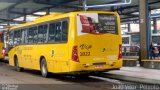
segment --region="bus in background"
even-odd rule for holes
[[[140,33],[138,32],[129,32],[124,35],[122,35],[122,46],[140,46]],[[160,46],[160,30],[152,30],[151,35],[151,40],[155,45]]]
[[[139,46],[140,42],[140,38],[138,33],[132,32],[134,33],[130,33],[126,35],[122,35],[122,52],[123,58],[139,58],[139,53],[140,47]]]
[[[16,67],[16,71],[21,71],[25,68],[27,68],[41,71],[43,77],[47,77],[49,72],[54,73],[76,73],[74,74],[84,73],[99,72],[113,70],[122,68],[122,41],[120,27],[120,18],[118,14],[114,12],[92,11],[73,12],[64,14],[53,14],[49,15],[39,18],[33,22],[28,23],[16,26],[10,29],[9,34],[9,47],[10,45],[9,54],[9,64]]]
[[[0,33],[0,59],[3,60],[4,59],[6,54],[6,50],[4,44],[4,32],[2,30]]]
[[[128,32],[124,35],[122,35],[122,45],[125,46],[139,46],[140,44],[140,36],[139,32]]]
[[[138,32],[129,32],[124,35],[122,35],[122,50],[123,56],[127,56],[126,55],[130,56],[132,54],[134,57],[134,55],[138,55],[140,47],[140,33]],[[160,30],[152,30],[151,33],[151,40],[154,44],[155,47],[159,47],[160,49]],[[137,52],[136,54],[135,52]],[[129,54],[130,52],[131,54]],[[134,52],[135,54],[133,54]]]

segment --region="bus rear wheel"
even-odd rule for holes
[[[16,71],[20,72],[24,70],[24,69],[19,66],[18,58],[16,56],[14,59],[16,70]]]
[[[47,67],[47,64],[45,59],[44,57],[41,61],[40,66],[41,73],[43,77],[47,78],[49,75]]]

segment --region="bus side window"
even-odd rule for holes
[[[38,43],[45,43],[46,42],[47,30],[48,26],[46,25],[42,25],[38,26]]]
[[[18,38],[17,36],[18,40],[18,44],[21,44],[22,42],[22,31],[21,28],[18,32]]]
[[[66,42],[68,39],[68,21],[63,21],[62,24],[62,41]]]
[[[17,30],[15,31],[14,32],[13,40],[14,38],[13,43],[14,46],[17,42],[17,37],[16,39],[17,35]]]
[[[29,45],[31,43],[33,43],[33,31],[31,26],[28,31],[28,41]]]
[[[48,25],[46,25],[48,24],[44,25],[43,36],[44,43],[48,42],[47,41],[47,35]]]
[[[22,33],[21,30],[16,30],[14,33],[14,45],[18,45],[21,44]]]
[[[27,29],[25,28],[26,29],[22,29],[22,44],[28,43],[27,40]]]
[[[61,28],[62,30],[61,22],[57,22],[56,25],[55,32],[56,30],[55,38],[55,42],[61,42],[61,31],[62,33]]]
[[[37,43],[38,41],[38,31],[37,27],[33,27],[33,43]]]
[[[49,33],[48,38],[49,36],[48,41],[49,42],[55,42],[55,23],[51,23],[49,26]]]
[[[28,43],[37,43],[37,27],[35,25],[34,27],[30,27],[28,31]]]
[[[14,32],[12,31],[10,32],[9,33],[9,38],[8,36],[9,43],[8,41],[9,47],[9,51],[13,46],[13,42],[14,40],[13,35],[14,37]]]

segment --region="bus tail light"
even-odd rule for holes
[[[2,54],[5,55],[6,54],[6,50],[3,46],[2,50]]]
[[[72,60],[76,62],[79,62],[78,53],[78,47],[77,46],[73,46],[72,53]]]
[[[122,45],[120,43],[119,47],[119,51],[118,60],[122,59]]]

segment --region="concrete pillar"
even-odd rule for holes
[[[46,15],[49,15],[50,13],[50,8],[47,8],[46,13]]]
[[[140,17],[139,15],[140,21],[140,49],[141,47],[140,54],[140,60],[142,60],[149,59],[150,51],[151,37],[151,25],[149,15],[148,4],[148,0],[139,0],[139,7]]]
[[[126,24],[128,25],[128,32],[131,32],[131,27],[130,23]]]
[[[23,11],[24,14],[23,21],[25,24],[27,17],[26,12],[26,8],[24,8]]]
[[[153,30],[157,30],[157,18],[153,18]]]
[[[25,14],[23,20],[25,24],[27,17]]]

